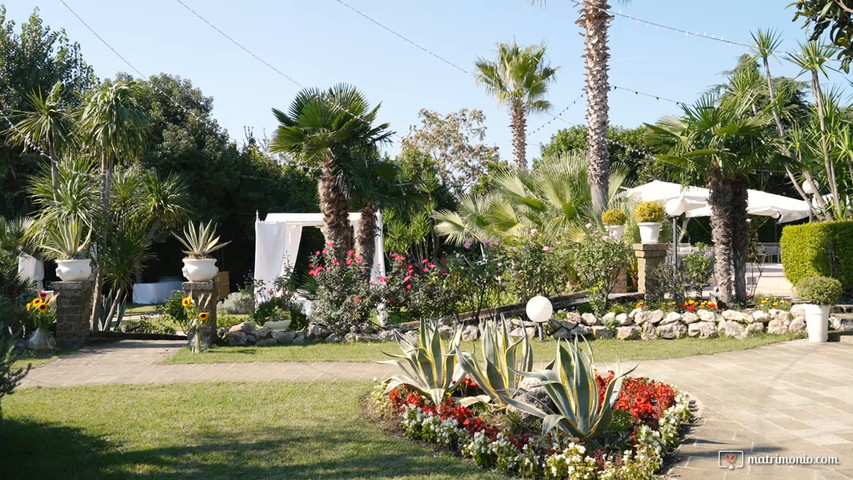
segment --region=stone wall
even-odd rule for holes
[[[88,342],[91,330],[90,320],[93,296],[94,281],[89,280],[72,282],[60,281],[52,282],[50,286],[56,295],[55,305],[57,317],[56,332],[56,338],[57,346],[61,348],[79,348]]]

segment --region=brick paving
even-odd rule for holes
[[[800,340],[714,355],[642,362],[635,373],[668,382],[690,394],[697,403],[699,417],[679,449],[667,477],[689,479],[729,479],[748,478],[833,480],[853,478],[853,337],[843,337],[841,342],[813,344]],[[115,344],[85,348],[32,371],[23,381],[22,387],[60,387],[84,385],[241,381],[344,381],[384,378],[396,372],[394,366],[369,363],[322,362],[274,362],[171,365],[159,364],[184,345],[179,341],[123,341]],[[718,467],[719,450],[742,450],[747,455],[838,457],[839,465],[745,465],[732,471]]]

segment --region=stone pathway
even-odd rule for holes
[[[697,402],[699,419],[685,439],[667,476],[686,479],[735,479],[749,477],[780,479],[853,479],[853,337],[842,337],[842,342],[811,344],[802,339],[748,350],[714,355],[642,362],[635,373],[668,382],[689,393]],[[395,372],[395,367],[369,363],[323,362],[299,363],[240,363],[177,365],[159,365],[184,344],[180,341],[123,341],[115,344],[85,348],[32,371],[24,380],[22,387],[59,387],[85,385],[236,381],[337,381],[385,378]],[[769,465],[744,463],[744,467],[731,470],[718,467],[719,450],[740,450],[747,456],[837,457],[839,465]]]

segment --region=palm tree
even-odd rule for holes
[[[711,221],[712,235],[715,248],[715,275],[718,288],[718,300],[721,305],[732,305],[733,300],[746,302],[746,266],[748,250],[747,195],[748,183],[747,174],[759,166],[781,158],[767,133],[772,118],[760,112],[756,115],[752,108],[755,98],[748,95],[720,97],[707,93],[692,106],[684,106],[682,117],[666,116],[654,125],[646,124],[649,130],[646,141],[661,154],[659,158],[678,167],[684,183],[705,181],[710,190]],[[734,268],[734,283],[732,279],[732,264]]]
[[[300,161],[312,167],[319,167],[320,173],[318,184],[319,207],[324,216],[324,235],[328,243],[332,243],[336,258],[343,262],[352,244],[352,235],[349,221],[350,193],[349,174],[354,163],[367,157],[376,158],[378,144],[386,142],[392,133],[387,130],[388,123],[373,126],[379,106],[371,108],[365,96],[354,87],[346,84],[339,84],[326,91],[311,88],[300,91],[289,107],[288,113],[273,108],[273,113],[280,124],[270,143],[270,151],[291,154]]]
[[[62,86],[61,82],[56,82],[46,98],[40,90],[27,96],[32,107],[31,111],[16,112],[17,122],[7,131],[15,144],[27,148],[32,144],[46,151],[51,158],[51,177],[54,188],[57,184],[57,159],[59,154],[72,144],[74,139],[72,118],[61,102]]]
[[[496,97],[499,103],[510,107],[511,127],[513,134],[513,150],[515,165],[519,168],[527,170],[526,149],[526,128],[527,116],[529,112],[547,111],[551,106],[550,102],[544,99],[550,83],[554,81],[557,68],[551,68],[545,56],[545,47],[533,45],[521,48],[514,41],[510,44],[499,43],[497,57],[493,60],[480,59],[476,62],[477,74],[477,82],[485,86],[489,93]]]

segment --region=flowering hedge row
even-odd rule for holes
[[[370,396],[376,409],[382,415],[397,422],[401,431],[409,437],[437,444],[470,459],[483,468],[492,468],[524,478],[587,480],[619,479],[624,480],[652,479],[654,472],[661,466],[662,456],[678,447],[680,426],[690,421],[689,398],[666,384],[639,377],[626,377],[614,409],[614,421],[606,438],[609,442],[580,440],[513,432],[513,428],[501,427],[494,422],[496,416],[458,404],[457,397],[448,397],[437,407],[425,397],[404,387],[395,388],[385,395],[386,383],[378,384]],[[467,377],[456,391],[463,396],[477,395],[479,388]],[[615,373],[610,372],[609,376],[595,378],[600,386],[606,385]]]

